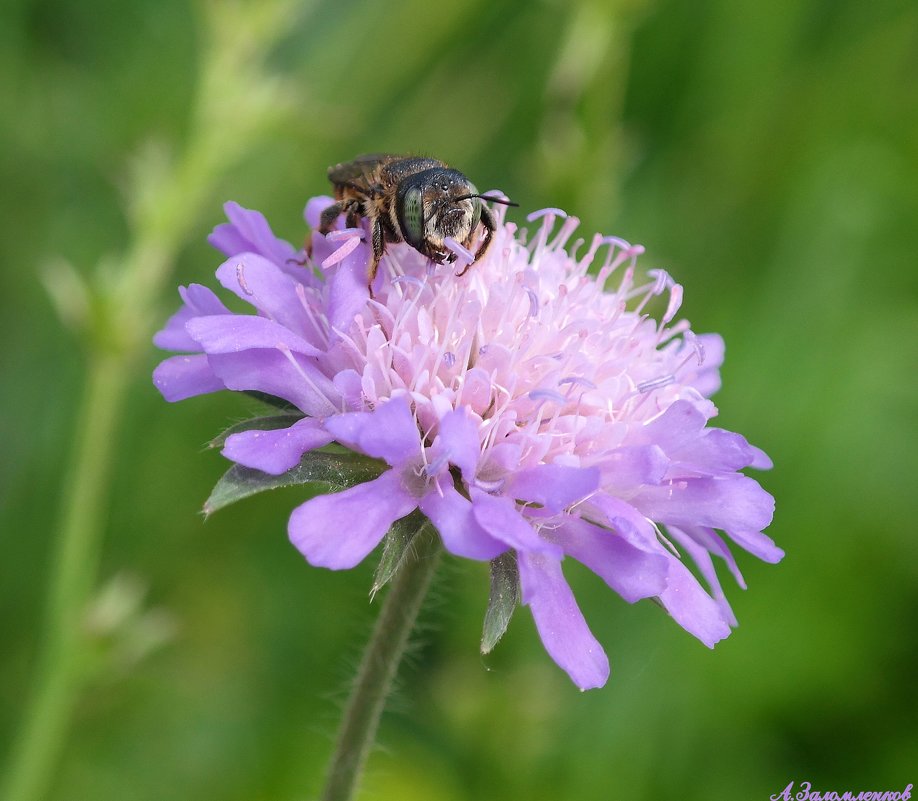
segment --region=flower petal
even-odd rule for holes
[[[658,445],[642,445],[640,446],[624,446],[610,451],[601,464],[603,489],[612,492],[625,492],[645,484],[656,484],[662,481],[670,464],[670,460]]]
[[[154,335],[153,342],[157,347],[168,350],[191,352],[198,352],[202,349],[188,334],[185,327],[187,322],[197,316],[206,315],[229,314],[230,312],[209,288],[196,284],[192,284],[187,287],[179,287],[179,293],[183,301],[183,307],[169,319],[163,329]]]
[[[677,529],[711,554],[723,558],[737,583],[742,589],[746,589],[746,583],[733,555],[725,541],[711,528],[697,526],[687,527]],[[668,531],[674,531],[674,527],[668,527]]]
[[[697,566],[708,587],[711,596],[720,608],[721,615],[730,627],[736,627],[738,622],[726,598],[719,580],[710,552],[692,537],[682,530],[671,525],[667,530],[670,537],[690,556]]]
[[[661,554],[655,554],[636,548],[615,532],[593,525],[578,518],[571,517],[554,530],[554,535],[566,553],[600,576],[609,586],[631,604],[643,598],[658,596],[665,588],[668,566],[666,557]]]
[[[305,207],[303,216],[310,228],[315,229],[319,229],[320,223],[321,213],[326,209],[335,203],[335,198],[328,196],[317,196],[309,199]]]
[[[667,524],[680,525],[699,525],[730,531],[735,529],[760,531],[770,524],[774,510],[774,499],[754,480],[742,475],[734,475],[727,478],[692,478],[669,481],[657,486],[643,486],[629,501],[648,518]]]
[[[521,552],[530,551],[550,553],[557,558],[561,557],[562,551],[559,546],[540,536],[533,527],[519,512],[515,503],[508,497],[490,495],[472,486],[470,492],[475,520],[490,536]]]
[[[460,468],[463,479],[468,483],[474,481],[480,455],[480,444],[477,425],[465,407],[460,408],[449,412],[440,420],[438,434],[430,453],[434,459],[441,455],[450,463]]]
[[[749,446],[753,452],[753,460],[749,466],[761,470],[769,470],[773,468],[773,462],[769,456],[763,451],[755,446],[751,445]]]
[[[584,517],[593,517],[614,530],[633,546],[641,550],[657,553],[661,548],[654,525],[627,501],[606,493],[597,493],[582,508]]]
[[[298,464],[304,453],[330,443],[333,438],[323,427],[321,421],[314,418],[303,418],[287,428],[266,430],[253,430],[241,432],[228,437],[222,450],[222,455],[239,464],[273,475],[280,475]]]
[[[597,489],[599,482],[599,469],[594,467],[583,468],[554,464],[541,464],[512,474],[505,491],[511,496],[527,502],[540,504],[551,512],[556,513],[575,502],[582,499]]]
[[[227,202],[224,206],[224,211],[230,223],[218,225],[208,239],[209,243],[229,256],[234,256],[245,251],[250,251],[262,255],[279,266],[295,256],[294,248],[288,243],[276,237],[265,217],[259,212],[247,209],[234,202]]]
[[[216,391],[226,388],[223,382],[214,374],[207,356],[203,354],[183,355],[167,358],[156,367],[153,374],[153,382],[167,401],[173,402]]]
[[[542,642],[550,656],[570,677],[581,690],[604,686],[609,676],[609,663],[605,652],[590,631],[569,586],[563,576],[559,560],[543,554],[519,553],[518,560],[523,603],[529,606]]]
[[[703,355],[703,363],[692,372],[688,371],[683,380],[695,387],[703,396],[709,397],[720,389],[721,384],[720,369],[724,361],[725,345],[723,338],[717,334],[703,334],[695,336],[695,344]]]
[[[669,556],[669,569],[667,577],[667,587],[658,597],[666,610],[679,625],[710,648],[730,634],[730,626],[724,618],[720,607],[704,590],[688,569],[675,557]]]
[[[290,540],[312,565],[336,569],[348,569],[358,564],[377,546],[394,522],[410,513],[416,506],[416,501],[403,489],[398,472],[391,470],[384,473],[378,478],[337,493],[319,495],[296,508],[291,515],[288,527]]]
[[[358,411],[362,410],[364,401],[362,389],[362,382],[361,375],[355,370],[349,368],[340,371],[335,374],[333,381],[335,386],[341,394],[343,401],[343,408],[348,411]]]
[[[451,486],[443,486],[441,494],[433,490],[427,493],[420,501],[419,508],[430,520],[439,532],[445,548],[454,555],[477,560],[489,561],[507,550],[507,544],[494,538],[485,531],[474,518],[473,504],[464,498]]]
[[[751,465],[756,461],[756,452],[743,436],[718,428],[706,429],[697,439],[680,448],[670,451],[668,455],[682,468],[707,473],[725,473],[734,472]]]
[[[664,412],[635,430],[627,443],[634,445],[656,445],[668,454],[690,444],[699,437],[707,421],[707,416],[688,400],[676,400]]]
[[[269,260],[254,253],[241,253],[224,262],[216,271],[217,278],[224,287],[254,307],[265,316],[307,339],[316,336],[314,325],[310,321],[310,315],[304,304],[315,298],[314,293],[307,295],[300,283]],[[317,308],[314,313],[320,314]]]
[[[368,283],[368,266],[370,255],[370,247],[364,242],[328,271],[326,311],[331,329],[339,331],[347,331],[356,316],[366,307],[370,294]]]
[[[279,397],[293,404],[307,415],[313,417],[323,417],[336,411],[340,398],[332,382],[325,376],[305,357],[293,354],[286,355],[279,350],[258,349],[231,353],[210,355],[208,359],[214,373],[228,389],[242,391],[256,391]]]
[[[735,543],[750,553],[769,563],[777,563],[784,557],[785,553],[780,547],[776,546],[772,539],[760,531],[731,529],[727,533]]]
[[[339,443],[373,457],[383,459],[391,465],[401,465],[412,459],[421,459],[421,440],[419,431],[404,396],[393,399],[379,406],[372,412],[356,412],[339,414],[325,422],[327,429]]]
[[[226,315],[196,317],[188,321],[186,329],[190,337],[208,354],[231,353],[249,349],[275,348],[282,345],[294,352],[309,356],[321,356],[322,352],[289,329],[267,318],[251,315]]]

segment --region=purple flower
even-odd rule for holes
[[[522,602],[529,607],[546,650],[582,690],[603,685],[609,675],[608,659],[583,618],[561,569],[565,556],[585,564],[628,602],[654,597],[682,627],[711,647],[737,624],[715,572],[713,556],[722,558],[741,586],[745,586],[727,540],[772,563],[784,555],[762,531],[771,523],[774,499],[741,469],[771,467],[768,457],[737,434],[708,425],[718,411],[708,397],[717,390],[724,347],[719,335],[693,335],[686,321],[675,321],[683,289],[660,269],[641,282],[634,265],[642,249],[618,239],[598,236],[567,248],[578,221],[552,209],[529,216],[537,226],[529,238],[502,218],[487,256],[458,278],[459,267],[433,265],[408,246],[389,246],[370,296],[365,282],[369,250],[360,229],[313,236],[313,269],[286,243],[275,238],[262,215],[228,203],[229,224],[217,227],[210,241],[229,257],[216,272],[222,286],[255,308],[256,314],[234,314],[207,288],[195,285],[180,290],[184,304],[154,340],[161,347],[183,353],[161,362],[153,377],[158,389],[171,401],[221,389],[265,393],[294,406],[298,419],[288,428],[240,431],[226,438],[223,454],[240,465],[277,476],[296,467],[305,454],[334,442],[386,465],[376,479],[306,501],[290,515],[289,537],[311,564],[336,569],[353,567],[371,553],[396,521],[419,509],[435,526],[448,552],[484,562],[508,553],[516,559]],[[659,323],[644,312],[647,302],[660,295],[669,301]],[[315,229],[327,197],[308,204],[305,216]],[[691,557],[708,588],[703,587],[679,555]]]

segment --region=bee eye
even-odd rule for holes
[[[399,212],[399,220],[405,240],[412,246],[417,247],[422,243],[424,230],[423,200],[420,189],[410,188],[403,197]]]
[[[475,230],[480,221],[481,215],[481,200],[477,197],[471,198],[472,204],[471,232]]]

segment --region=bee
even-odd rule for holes
[[[478,261],[488,250],[496,225],[494,217],[482,200],[517,206],[508,200],[482,195],[464,174],[435,159],[372,153],[329,168],[328,177],[334,188],[335,202],[321,213],[319,233],[328,234],[340,214],[345,213],[348,227],[358,227],[361,217],[370,222],[372,252],[368,277],[370,284],[375,277],[387,244],[405,242],[438,264],[455,262],[456,256],[443,242],[448,236],[468,249],[480,222],[484,231],[472,263]],[[464,275],[469,265],[458,275]]]

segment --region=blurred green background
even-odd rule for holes
[[[481,189],[502,188],[523,205],[510,216],[557,205],[581,218],[584,234],[599,230],[647,245],[643,267],[667,267],[686,288],[684,312],[698,331],[719,331],[728,341],[719,422],[765,448],[777,466],[760,480],[778,499],[771,535],[788,553],[777,567],[739,556],[750,590],[725,585],[741,627],[713,652],[693,640],[650,603],[629,607],[586,570],[567,569],[587,619],[613,661],[607,688],[581,695],[543,652],[527,611],[519,613],[493,655],[477,655],[488,582],[484,566],[452,559],[443,570],[423,634],[384,722],[360,797],[368,799],[766,799],[794,780],[827,790],[893,790],[918,781],[918,537],[918,270],[918,6],[911,1],[608,0],[604,2],[303,3],[287,7],[264,55],[246,50],[252,14],[236,2],[193,6],[176,0],[7,0],[0,9],[0,325],[2,616],[0,760],[19,729],[39,650],[45,599],[88,362],[119,339],[117,270],[138,235],[124,209],[156,183],[156,159],[143,161],[141,190],[127,176],[150,140],[186,164],[216,164],[181,174],[171,196],[175,263],[130,306],[140,344],[120,365],[127,394],[116,430],[110,487],[101,487],[99,587],[126,573],[147,587],[144,609],[100,629],[94,641],[92,680],[81,694],[46,799],[239,801],[309,799],[318,791],[346,684],[374,616],[367,599],[372,565],[341,574],[309,568],[286,541],[286,517],[303,493],[293,490],[257,497],[203,522],[197,511],[226,464],[202,444],[254,407],[229,393],[166,405],[149,376],[159,358],[146,337],[177,306],[176,283],[209,282],[221,258],[204,242],[228,198],[265,212],[279,234],[298,243],[306,231],[300,212],[308,196],[327,192],[326,166],[374,150],[431,154],[460,167]],[[270,115],[236,98],[233,72],[263,63],[252,85],[277,91]],[[108,289],[107,301],[79,308],[79,283],[46,266],[65,256],[83,276]],[[72,319],[88,313],[90,335],[76,333],[61,320],[42,282],[54,285]],[[200,77],[215,41],[240,63],[217,61]],[[200,115],[201,103],[224,103],[218,113]]]

